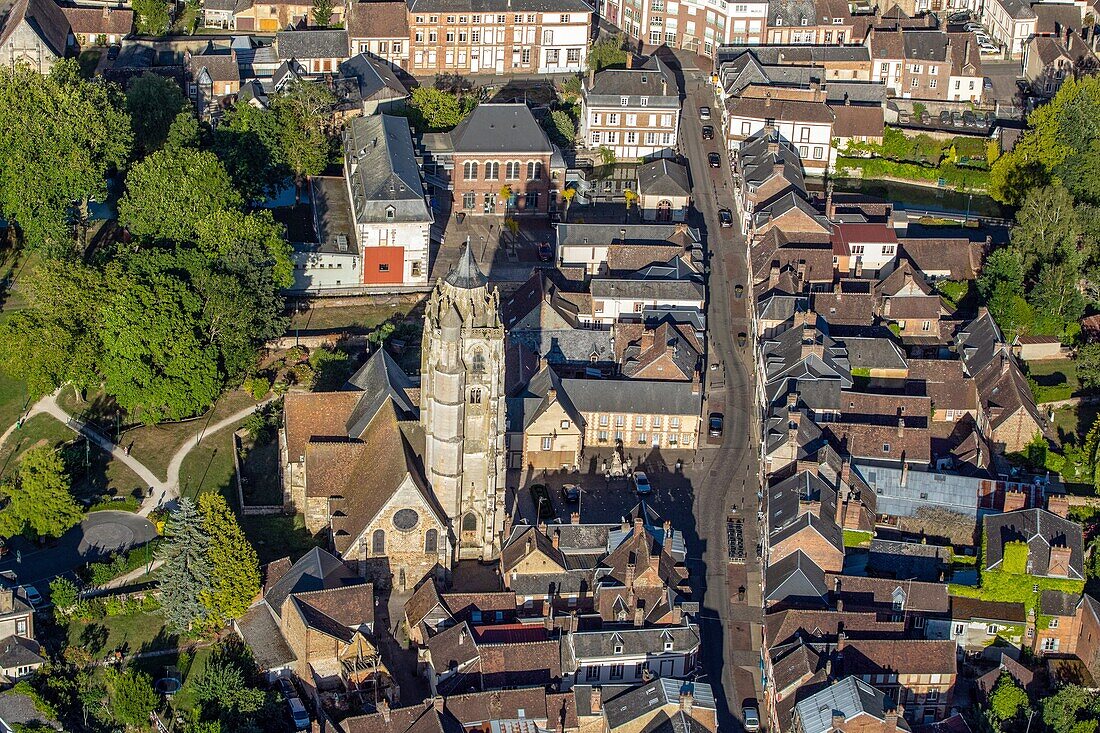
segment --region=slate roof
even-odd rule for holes
[[[679,111],[680,105],[677,87],[675,79],[655,55],[639,68],[621,69],[604,69],[594,74],[594,82],[590,85],[585,78],[584,98],[589,107],[621,107],[621,97],[628,97],[627,107],[641,106],[641,97],[648,97],[647,106],[659,109],[674,109]]]
[[[34,700],[29,696],[10,690],[0,694],[0,719],[9,726],[13,727],[20,724],[26,725],[39,724],[58,730],[62,730],[61,724],[40,712]]]
[[[1027,620],[1024,604],[1019,602],[996,602],[958,596],[951,596],[951,615],[953,619],[960,620],[993,621],[1000,621],[1012,623],[1023,623]]]
[[[284,601],[290,594],[340,587],[364,582],[362,577],[350,569],[334,555],[320,548],[313,548],[299,559],[276,581],[265,590],[264,598],[278,614],[281,609]]]
[[[235,627],[251,650],[257,666],[262,670],[278,669],[291,664],[298,659],[287,643],[281,632],[278,618],[273,608],[265,600],[251,607],[240,619],[234,622]]]
[[[15,669],[22,666],[31,666],[44,664],[46,660],[41,654],[42,648],[40,644],[33,639],[17,635],[10,635],[0,640],[0,669]]]
[[[213,83],[240,81],[240,71],[234,50],[215,49],[211,43],[205,52],[191,55],[188,67],[193,80],[199,80],[204,71]]]
[[[643,195],[666,196],[674,196],[681,197],[690,196],[691,189],[687,166],[664,158],[660,159],[638,166],[636,172],[639,193]]]
[[[308,29],[306,30],[280,31],[276,33],[274,45],[279,59],[318,59],[333,58],[346,59],[349,55],[348,31],[340,29]]]
[[[823,101],[812,101],[746,97],[735,97],[727,100],[726,105],[729,116],[756,119],[777,119],[797,123],[812,123],[833,124],[834,115],[830,107]]]
[[[751,54],[761,63],[767,65],[790,64],[821,66],[830,62],[870,62],[871,54],[866,45],[823,45],[778,44],[765,46],[725,45],[719,46],[715,52],[715,64],[719,65],[734,60],[743,54]]]
[[[851,368],[884,369],[893,369],[902,370],[907,367],[907,360],[901,348],[894,342],[887,338],[846,337],[840,340],[841,344],[846,351]]]
[[[574,659],[578,661],[616,656],[614,650],[617,643],[623,646],[622,657],[650,653],[656,649],[663,649],[665,640],[669,638],[673,643],[672,653],[688,653],[698,649],[700,641],[698,626],[693,623],[680,626],[641,628],[606,629],[596,631],[585,631],[569,634],[568,639]]]
[[[134,14],[133,10],[125,8],[71,7],[65,6],[61,8],[74,33],[91,35],[108,34],[127,35],[132,31]]]
[[[1081,599],[1081,595],[1050,589],[1041,591],[1039,607],[1039,613],[1046,615],[1053,615],[1067,617],[1076,615],[1076,611]]]
[[[409,396],[409,391],[413,389],[413,383],[385,349],[378,349],[348,380],[343,389],[358,391],[359,399],[345,423],[346,435],[353,438],[362,435],[370,420],[387,400],[393,404],[401,418],[413,417],[417,410]],[[313,435],[328,435],[318,432]]]
[[[545,131],[540,127],[527,105],[522,103],[490,103],[479,105],[449,134],[455,153],[524,153],[539,154],[550,153],[553,149]],[[409,12],[417,12],[412,7]]]
[[[680,698],[682,694],[690,694],[692,698],[693,714],[696,707],[713,712],[716,708],[713,692],[708,684],[704,683],[664,678],[659,678],[651,682],[643,684],[604,703],[604,716],[611,730],[619,729],[662,708],[676,708],[667,712],[675,716],[680,714]],[[645,731],[653,730],[647,724]]]
[[[360,53],[343,62],[339,66],[340,77],[336,81],[336,88],[346,102],[356,103],[368,100],[384,101],[409,97],[409,91],[386,62],[365,53]],[[402,7],[402,13],[404,7],[403,3],[396,3]],[[377,3],[389,5],[394,3]]]
[[[790,644],[773,646],[768,652],[771,659],[772,682],[777,693],[784,693],[796,685],[803,687],[827,680],[826,661],[829,656],[827,645],[814,645],[799,640]]]
[[[876,538],[871,541],[867,569],[888,578],[894,578],[895,587],[898,581],[918,581],[934,583],[940,580],[946,572],[951,562],[951,553],[949,548],[933,545],[887,540]],[[889,501],[884,502],[882,495],[875,495],[879,502],[892,506]],[[896,516],[911,516],[904,514],[900,514]]]
[[[63,57],[67,48],[70,29],[69,21],[60,7],[52,0],[16,0],[3,19],[3,24],[0,28],[0,46],[4,46],[17,27],[24,22],[36,33],[56,56]]]
[[[1033,508],[986,516],[983,520],[983,529],[987,554],[983,562],[985,570],[996,569],[1001,564],[1005,543],[1015,541],[1027,542],[1030,574],[1041,577],[1048,575],[1050,548],[1054,546],[1064,546],[1070,548],[1069,578],[1084,580],[1084,543],[1081,525],[1040,508]]]
[[[468,242],[459,259],[453,267],[449,270],[444,279],[451,286],[462,289],[474,289],[485,286],[488,281],[474,258],[471,246]]]
[[[802,605],[818,603],[824,606],[827,592],[824,572],[809,558],[800,549],[768,567],[766,574],[766,585],[765,602],[780,602],[787,601]]]
[[[346,166],[355,218],[358,223],[425,223],[433,221],[425,196],[416,155],[407,118],[382,114],[352,118],[346,128],[344,140]]]
[[[884,693],[855,677],[847,677],[798,703],[795,708],[803,733],[827,733],[832,730],[832,719],[834,715],[840,715],[847,721],[860,716],[867,716],[884,722],[886,713],[893,707]],[[910,731],[908,723],[902,718],[897,719],[898,730]]]

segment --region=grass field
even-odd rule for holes
[[[29,449],[43,445],[56,446],[75,438],[75,434],[64,425],[48,414],[39,414],[25,421],[22,426],[14,431],[0,449],[0,477],[9,477],[17,467],[19,457]]]
[[[24,383],[20,380],[15,379],[0,372],[0,433],[5,430],[16,421],[28,405],[29,400]]]
[[[1072,396],[1078,394],[1082,389],[1076,373],[1075,361],[1068,359],[1058,359],[1026,362],[1027,375],[1036,381],[1042,387],[1066,387]]]
[[[156,613],[138,613],[133,615],[107,617],[89,622],[73,621],[68,624],[68,641],[70,645],[83,647],[97,658],[102,659],[115,650],[121,650],[126,654],[174,648],[177,642],[176,638],[165,630],[163,617]]]
[[[238,426],[224,430],[204,439],[188,453],[182,464],[179,477],[181,496],[188,496],[194,498],[203,493],[214,492],[221,492],[232,506],[236,506],[237,496],[234,484],[234,469],[232,432]]]
[[[345,328],[353,331],[368,332],[383,322],[395,316],[399,318],[404,316],[408,309],[403,304],[387,305],[370,305],[316,306],[295,312],[288,328],[288,334],[292,334],[297,329],[304,331],[321,331]]]
[[[300,514],[292,516],[253,516],[241,517],[240,521],[247,537],[257,551],[261,565],[289,555],[294,561],[315,546],[324,545],[323,541],[316,540],[309,535],[304,524],[304,517]]]

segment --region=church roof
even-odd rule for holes
[[[446,282],[455,287],[465,289],[473,289],[487,285],[487,279],[478,266],[473,256],[471,247],[468,242],[458,262],[448,273],[445,278]]]
[[[378,349],[359,370],[352,375],[345,386],[345,390],[361,391],[362,396],[346,423],[348,437],[357,437],[363,433],[370,421],[386,399],[391,400],[403,416],[415,414],[417,409],[410,399],[406,390],[411,389],[413,385],[410,379],[384,349]]]

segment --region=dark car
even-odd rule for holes
[[[561,494],[564,501],[568,503],[578,503],[580,499],[581,488],[578,484],[568,483],[561,486]]]
[[[724,416],[720,413],[711,413],[708,422],[708,434],[712,437],[719,437],[722,435],[724,427]]]
[[[724,228],[732,227],[733,223],[733,218],[732,213],[729,209],[723,208],[718,211],[720,226]]]
[[[551,245],[546,242],[540,242],[538,245],[538,259],[542,262],[551,262],[553,257],[553,251]]]
[[[714,137],[714,128],[709,125],[704,125],[702,128],[702,138],[705,140],[712,140]]]
[[[747,342],[747,334],[744,332],[739,332],[737,336],[737,342],[739,347],[744,347]]]
[[[943,110],[939,115],[939,123],[942,125],[951,125],[951,112],[947,110]]]
[[[708,162],[710,167],[715,168],[719,168],[721,164],[721,160],[720,155],[716,152],[712,152],[708,154]]]
[[[116,44],[110,46],[107,51],[107,59],[112,61],[117,59],[119,57],[121,50],[121,46]]]
[[[734,292],[735,298],[739,299],[743,298],[744,288],[743,284],[736,284]]]

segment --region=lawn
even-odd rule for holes
[[[1076,373],[1075,361],[1069,359],[1048,360],[1027,362],[1027,375],[1039,386],[1041,394],[1038,396],[1045,401],[1053,401],[1059,399],[1066,399],[1081,392],[1081,386]]]
[[[241,461],[242,487],[245,505],[281,505],[283,501],[283,493],[279,478],[278,453],[278,441],[274,438],[262,444],[252,446],[247,437],[242,447],[246,451],[245,456]]]
[[[234,468],[232,431],[241,426],[237,425],[205,438],[188,453],[181,466],[179,481],[181,495],[194,498],[203,493],[221,492],[232,506],[236,506],[237,496],[234,481]]]
[[[92,47],[82,51],[79,55],[77,60],[80,70],[81,76],[87,79],[92,78],[105,49],[98,47]]]
[[[2,432],[15,422],[24,411],[28,405],[29,398],[23,382],[0,372],[0,432]]]
[[[76,434],[50,415],[38,414],[25,421],[22,426],[14,431],[0,448],[0,477],[9,477],[18,465],[18,459],[23,453],[31,448],[42,445],[56,446],[74,439]]]
[[[107,617],[88,622],[74,620],[68,624],[68,644],[84,648],[97,658],[105,658],[110,652],[121,650],[126,654],[175,648],[177,641],[176,637],[165,630],[163,618],[157,613],[139,613],[130,615]]]
[[[79,497],[98,498],[104,496],[120,497],[133,496],[135,492],[142,493],[148,488],[147,484],[123,462],[115,460],[97,446],[82,441],[81,445],[86,447],[78,448],[75,454],[76,464],[74,468],[73,485],[72,492]]]
[[[869,546],[873,536],[871,532],[844,529],[843,534],[843,543],[846,548],[857,548]]]
[[[323,546],[324,542],[310,536],[304,525],[304,518],[300,513],[292,516],[273,515],[269,516],[251,516],[241,517],[241,524],[248,539],[257,551],[261,565],[289,555],[292,559],[296,560],[315,546]]]
[[[288,327],[288,335],[292,335],[297,328],[306,331],[324,331],[336,329],[343,329],[364,333],[369,332],[383,322],[392,318],[396,320],[404,317],[409,309],[406,305],[396,301],[391,305],[366,304],[344,305],[324,305],[299,302]]]
[[[1100,405],[1087,403],[1079,405],[1073,405],[1057,409],[1054,413],[1053,427],[1058,438],[1059,444],[1063,444],[1072,437],[1079,445],[1100,413]]]

